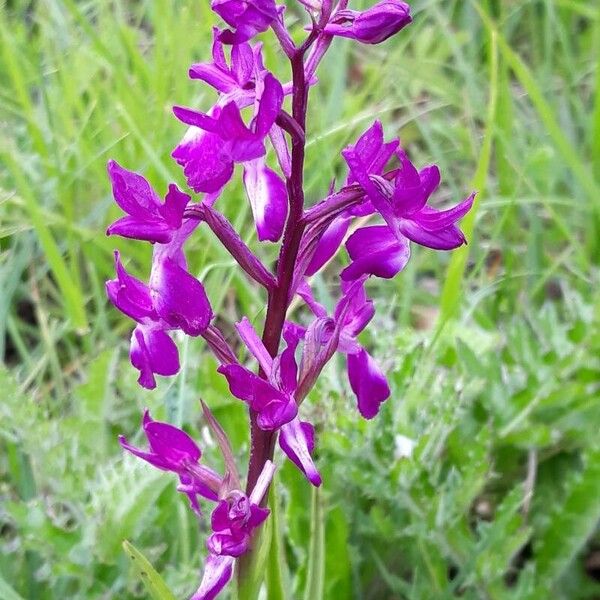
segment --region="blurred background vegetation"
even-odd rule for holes
[[[330,365],[307,410],[319,427],[318,462],[326,477],[321,495],[312,498],[306,482],[288,464],[280,470],[283,543],[289,567],[288,598],[303,598],[310,546],[323,554],[323,588],[315,594],[326,599],[592,599],[600,597],[600,344],[598,287],[600,180],[600,7],[581,0],[414,0],[414,25],[380,47],[363,47],[338,39],[320,72],[320,85],[312,90],[306,194],[312,203],[323,197],[333,174],[344,174],[338,151],[378,116],[390,136],[399,134],[417,164],[439,163],[445,180],[436,201],[452,203],[478,188],[479,204],[465,224],[470,246],[450,256],[415,247],[411,265],[395,281],[369,284],[379,312],[365,341],[388,369],[394,393],[375,422],[362,422],[353,408],[340,362]],[[149,406],[155,416],[186,427],[204,446],[208,462],[220,460],[200,418],[199,397],[207,401],[228,431],[243,465],[247,454],[247,420],[242,403],[231,398],[201,340],[180,339],[183,372],[150,394],[138,387],[126,354],[131,324],[107,303],[102,285],[113,273],[112,250],[118,246],[134,273],[148,275],[150,246],[105,237],[104,229],[119,213],[112,201],[104,166],[109,157],[145,174],[162,194],[170,180],[183,184],[181,172],[168,156],[184,131],[170,113],[172,103],[207,107],[210,93],[185,77],[189,64],[209,58],[212,17],[207,0],[5,0],[0,2],[0,348],[5,367],[0,367],[0,592],[1,600],[130,599],[148,597],[121,545],[127,538],[147,556],[180,599],[195,590],[202,562],[204,535],[170,477],[122,455],[115,436],[123,432],[136,441],[142,407]],[[204,281],[225,332],[243,314],[260,320],[264,299],[205,230],[190,245],[191,270]],[[240,183],[228,189],[219,204],[253,247],[258,247]],[[314,280],[320,300],[331,305],[338,263]],[[264,37],[268,66],[286,79],[285,64],[270,37]],[[311,504],[323,518],[325,536],[310,539]],[[257,249],[267,263],[275,259],[273,247]],[[289,14],[301,17],[300,6],[289,0]]]

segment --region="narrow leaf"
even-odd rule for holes
[[[124,549],[138,575],[141,579],[148,593],[153,600],[176,600],[175,596],[170,590],[162,578],[142,553],[126,540],[122,544]]]

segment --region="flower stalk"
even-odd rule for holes
[[[323,535],[325,514],[319,489],[322,479],[313,456],[316,443],[314,425],[301,419],[301,410],[322,371],[337,352],[345,356],[349,388],[362,418],[373,419],[392,393],[385,374],[359,337],[375,315],[375,306],[366,293],[369,277],[391,278],[400,273],[410,259],[410,242],[440,250],[451,250],[467,242],[455,223],[470,210],[473,194],[453,208],[438,211],[427,204],[441,180],[435,164],[418,171],[396,139],[385,142],[382,124],[377,121],[341,153],[348,167],[348,176],[338,189],[334,182],[323,201],[307,208],[304,187],[308,101],[319,64],[336,37],[347,38],[365,44],[381,43],[411,23],[410,7],[400,0],[382,0],[366,11],[349,10],[347,0],[301,0],[310,20],[304,41],[297,47],[284,21],[285,8],[270,0],[212,0],[211,7],[228,27],[213,30],[212,61],[193,65],[188,74],[216,90],[217,100],[206,112],[176,105],[174,115],[189,128],[171,155],[182,168],[189,188],[200,196],[198,202],[171,183],[163,201],[142,176],[109,161],[108,170],[116,202],[126,215],[108,227],[107,233],[153,244],[152,264],[148,283],[129,275],[118,253],[114,256],[117,276],[105,286],[111,303],[137,323],[131,337],[130,356],[141,386],[153,390],[159,377],[175,376],[179,370],[178,348],[170,333],[176,331],[203,338],[219,363],[218,372],[227,380],[231,394],[248,405],[250,450],[245,483],[238,470],[235,453],[226,435],[207,405],[202,403],[203,414],[226,466],[221,474],[201,462],[202,452],[188,432],[154,420],[146,410],[141,425],[149,448],[141,449],[120,438],[123,448],[154,467],[178,475],[177,490],[187,496],[192,510],[201,518],[201,503],[213,503],[203,578],[190,600],[214,600],[236,572],[239,600],[255,600],[259,592],[273,537],[275,506],[267,507],[268,493],[276,467],[276,444],[314,487],[310,571],[313,575],[306,597],[317,597],[323,587]],[[246,316],[236,323],[236,332],[253,364],[240,359],[219,328],[203,284],[188,271],[184,245],[199,227],[208,227],[250,279],[266,294],[266,313],[261,336]],[[276,269],[273,274],[215,206],[234,174],[240,168],[259,243],[280,243]],[[336,281],[340,295],[332,315],[314,297],[308,281],[338,254],[343,245],[350,259]],[[290,64],[291,82],[281,83],[264,65],[261,44],[250,41],[271,28]],[[291,322],[287,310],[296,295],[304,302],[304,321]],[[366,217],[378,219],[378,224],[359,228],[348,237],[352,221]],[[280,171],[271,167],[266,158],[269,141]],[[275,569],[283,563],[279,556],[268,561]],[[281,573],[274,573],[270,582],[281,582]],[[283,107],[289,96],[291,113]]]

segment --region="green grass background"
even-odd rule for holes
[[[600,597],[600,438],[600,301],[598,292],[600,245],[600,7],[580,0],[415,0],[413,25],[380,47],[363,47],[339,39],[321,68],[319,85],[312,91],[306,192],[310,203],[322,198],[333,175],[344,176],[339,150],[378,117],[390,136],[399,134],[417,165],[437,161],[445,179],[435,201],[453,203],[477,188],[478,205],[463,223],[470,245],[451,255],[415,248],[411,265],[395,281],[369,284],[379,312],[364,341],[388,369],[394,394],[376,421],[359,420],[344,378],[344,363],[334,361],[311,396],[306,415],[318,424],[318,461],[326,483],[317,495],[288,464],[279,471],[279,549],[288,564],[281,583],[268,568],[268,599],[592,599]],[[190,63],[209,58],[212,17],[206,0],[2,0],[0,8],[0,348],[5,366],[0,371],[0,596],[1,600],[128,599],[150,597],[121,543],[127,539],[146,555],[179,599],[193,592],[200,576],[207,524],[198,525],[168,476],[123,456],[115,437],[123,432],[137,442],[141,408],[187,428],[202,444],[209,463],[220,459],[201,422],[198,398],[203,397],[224,425],[243,465],[247,455],[247,420],[242,404],[231,398],[201,340],[180,339],[183,373],[149,393],[138,388],[126,353],[131,324],[107,304],[102,285],[112,274],[112,250],[118,246],[131,269],[144,278],[149,270],[149,246],[105,237],[104,228],[120,213],[112,201],[104,167],[109,157],[145,174],[162,193],[170,180],[183,184],[181,172],[168,156],[184,130],[169,112],[174,103],[208,107],[212,94],[185,76]],[[260,323],[264,299],[205,230],[200,232],[188,249],[191,268],[203,281],[227,333],[242,314]],[[274,247],[258,247],[242,190],[236,182],[219,205],[268,264],[275,258]],[[321,301],[332,304],[338,262],[313,281]],[[286,66],[271,37],[264,38],[268,66],[286,79]],[[412,457],[402,456],[407,437],[415,444]],[[311,510],[321,527],[310,527]],[[291,0],[289,14],[302,16]]]

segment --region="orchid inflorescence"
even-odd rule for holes
[[[184,171],[188,186],[202,197],[196,202],[172,183],[163,201],[143,177],[110,160],[108,170],[115,200],[126,215],[109,226],[107,233],[149,242],[153,245],[152,266],[148,284],[130,275],[115,252],[116,278],[106,283],[110,302],[137,323],[131,338],[130,361],[139,372],[139,385],[152,390],[158,376],[175,376],[180,369],[178,349],[169,332],[180,330],[189,336],[202,336],[216,357],[232,395],[249,405],[251,448],[245,492],[226,435],[204,403],[203,411],[225,457],[224,476],[200,463],[201,450],[187,433],[169,424],[154,421],[146,410],[142,425],[150,449],[142,451],[120,437],[122,447],[157,468],[178,474],[178,490],[188,496],[192,509],[200,516],[199,497],[214,503],[204,576],[193,600],[214,598],[232,576],[235,560],[252,550],[253,532],[267,518],[266,495],[275,469],[273,459],[275,442],[315,487],[321,485],[321,476],[314,461],[315,433],[313,425],[300,419],[299,409],[327,363],[338,351],[346,356],[348,379],[362,417],[373,419],[391,392],[383,370],[358,340],[376,312],[364,286],[370,277],[392,278],[405,267],[410,257],[410,241],[438,250],[452,250],[467,242],[455,223],[471,209],[474,194],[450,210],[435,210],[427,202],[441,181],[436,165],[417,170],[396,138],[386,143],[379,120],[341,152],[350,172],[338,190],[333,183],[326,198],[307,208],[303,188],[307,106],[310,87],[317,84],[316,69],[335,37],[349,38],[365,44],[379,44],[411,23],[410,6],[398,0],[382,1],[364,11],[348,10],[348,0],[299,0],[311,18],[304,41],[297,46],[285,25],[285,7],[272,0],[212,0],[212,8],[229,27],[213,30],[212,61],[191,65],[189,76],[213,87],[218,99],[207,112],[176,106],[173,114],[189,128],[171,155]],[[256,362],[251,368],[242,363],[217,325],[203,284],[188,271],[184,247],[186,242],[200,225],[207,226],[250,278],[264,288],[268,304],[261,336],[245,316],[235,325],[238,337]],[[240,164],[244,187],[253,213],[258,241],[280,243],[276,269],[272,272],[245,243],[225,216],[215,208],[218,199]],[[350,261],[339,275],[340,298],[331,315],[313,296],[308,280],[330,262],[344,243]],[[291,66],[292,82],[283,84],[264,66],[261,43],[250,44],[253,38],[271,28]],[[306,326],[287,320],[289,304],[297,296],[312,317]],[[267,144],[273,149],[279,171],[266,164]],[[358,219],[379,218],[379,224],[353,227]]]

